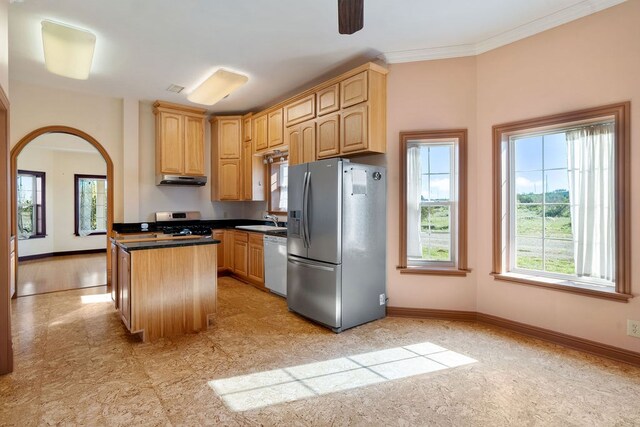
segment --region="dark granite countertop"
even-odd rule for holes
[[[115,240],[116,244],[126,251],[144,250],[153,249],[158,249],[178,247],[198,245],[220,244],[220,241],[209,237],[195,237],[197,238],[189,239],[163,240],[142,242],[126,242],[128,241]]]
[[[239,225],[272,225],[272,222],[263,220],[243,219],[223,219],[219,220],[203,220],[197,221],[198,225],[208,226],[212,229],[232,229]],[[112,227],[113,231],[120,233],[132,233],[155,232],[159,231],[156,223],[152,221],[146,223],[149,227],[143,231],[141,227],[142,223],[114,223]],[[265,234],[281,235],[286,234],[286,232],[266,232]],[[163,225],[175,225],[177,224],[165,223],[160,223]],[[283,226],[286,224],[282,222],[278,224]]]

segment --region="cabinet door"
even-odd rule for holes
[[[340,114],[334,114],[317,120],[317,136],[316,157],[320,159],[339,155],[340,140],[339,127],[340,118]]]
[[[183,174],[184,168],[184,123],[182,115],[163,111],[158,115],[157,144],[156,149],[159,154],[157,168],[161,173],[168,174]]]
[[[258,117],[254,118],[253,123],[253,140],[254,152],[259,152],[268,149],[268,141],[267,137],[268,129],[268,119],[267,115],[263,115]]]
[[[115,307],[117,310],[119,306],[118,269],[118,246],[113,242],[111,242],[110,250],[111,254],[111,274],[110,278],[111,290],[111,297],[115,303]]]
[[[243,142],[242,159],[242,189],[241,200],[252,200],[252,187],[253,183],[252,176],[252,164],[253,156],[251,144],[251,140]]]
[[[118,276],[119,294],[119,309],[122,319],[129,330],[131,330],[131,258],[129,253],[123,250],[119,250]]]
[[[367,72],[365,71],[344,80],[340,84],[340,90],[341,108],[345,108],[363,102],[367,100],[368,87],[367,80]]]
[[[283,133],[283,112],[282,108],[277,110],[273,111],[268,114],[268,147],[273,148],[281,146],[284,144]]]
[[[241,119],[237,119],[219,119],[218,124],[218,147],[220,159],[240,159],[241,143]]]
[[[219,165],[219,175],[218,173],[219,180],[218,184],[219,200],[240,200],[240,160],[228,160],[220,160]]]
[[[356,106],[342,111],[341,118],[341,134],[340,139],[341,153],[350,153],[368,149],[368,107],[366,104]]]
[[[184,174],[187,175],[201,176],[205,174],[204,157],[205,159],[204,150],[204,119],[188,116],[184,116],[184,130],[185,134],[184,143]]]
[[[263,234],[249,234],[248,263],[248,278],[259,284],[264,284],[264,259],[263,238]]]
[[[244,232],[235,232],[234,251],[234,273],[241,277],[246,278],[248,273],[248,233]]]
[[[315,117],[315,94],[311,94],[301,99],[295,101],[289,104],[284,107],[285,125],[289,126],[300,123]]]
[[[248,142],[252,140],[252,119],[251,114],[246,114],[248,115],[243,116],[243,140],[244,142]]]
[[[318,112],[318,117],[338,110],[340,105],[339,100],[339,84],[337,83],[333,85],[317,92]]]
[[[217,256],[217,268],[218,272],[225,270],[227,268],[225,264],[225,251],[224,253],[225,245],[225,234],[224,230],[214,230],[213,234],[213,238],[221,242],[216,246]]]
[[[316,160],[316,125],[315,121],[309,121],[301,124],[300,127],[300,144],[301,150],[300,163],[312,162]]]
[[[289,151],[288,161],[288,165],[291,166],[302,163],[302,148],[300,135],[300,126],[293,126],[285,129],[285,142],[288,147]]]
[[[232,230],[225,230],[224,233],[224,264],[226,268],[230,270],[234,270],[234,262],[235,240],[235,232]]]

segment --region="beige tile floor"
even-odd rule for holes
[[[256,290],[229,278],[220,278],[219,313],[215,327],[203,333],[143,344],[127,334],[101,287],[19,298],[13,302],[13,325],[16,362],[15,373],[0,377],[0,425],[300,425],[448,425],[461,426],[568,425],[625,426],[640,425],[640,369],[476,324],[443,321],[388,318],[335,335],[288,312],[283,299]]]

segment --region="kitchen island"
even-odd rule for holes
[[[112,239],[112,279],[116,306],[124,323],[131,333],[139,333],[143,341],[152,341],[159,338],[196,332],[207,328],[216,314],[217,282],[217,245],[220,241],[207,237],[140,239]]]

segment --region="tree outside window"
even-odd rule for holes
[[[45,172],[21,170],[19,169],[17,177],[17,226],[19,239],[38,238],[46,237],[45,196]]]
[[[79,236],[84,236],[102,234],[106,234],[107,226],[107,183],[106,176],[96,175],[82,175],[74,174],[75,186],[75,234]]]

